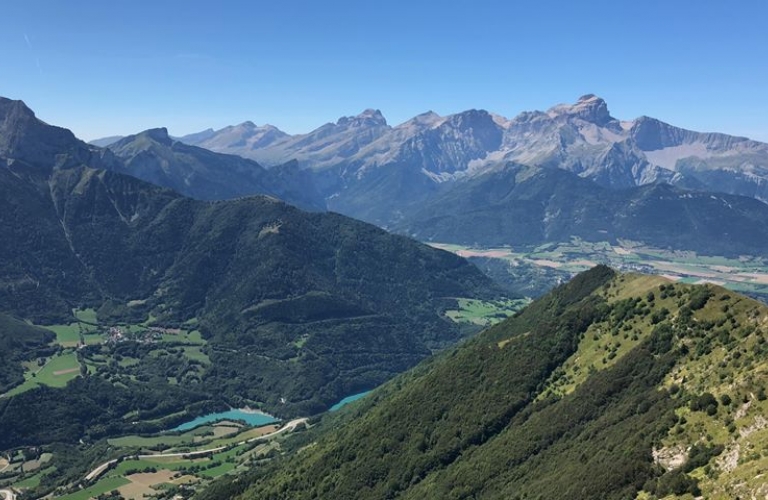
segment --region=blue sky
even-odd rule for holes
[[[559,102],[574,102],[581,94],[594,93],[605,98],[613,115],[626,120],[645,114],[694,130],[726,132],[768,141],[768,3],[763,0],[724,2],[707,0],[585,1],[377,1],[359,0],[289,1],[182,1],[27,0],[3,2],[0,35],[0,95],[25,101],[45,121],[72,129],[80,137],[87,140],[166,125],[176,135],[248,121],[271,123],[291,133],[305,132],[344,115],[354,115],[366,108],[379,108],[393,125],[430,109],[444,115],[478,107],[510,117],[524,110],[545,109]]]

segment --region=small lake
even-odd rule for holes
[[[223,420],[245,421],[248,425],[255,426],[261,426],[277,422],[280,420],[264,413],[253,410],[234,409],[224,412],[214,413],[198,417],[193,420],[180,425],[172,430],[177,431],[187,431],[199,426]]]
[[[373,391],[369,390],[361,393],[349,396],[343,399],[331,407],[328,411],[335,411],[346,405],[359,399],[363,397]]]

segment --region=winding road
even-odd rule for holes
[[[239,446],[244,444],[272,438],[282,433],[295,430],[300,425],[306,425],[308,418],[300,418],[293,420],[274,432],[232,444],[208,449],[183,452],[136,455],[128,455],[120,458],[125,459],[133,458],[144,459],[176,457],[189,457],[222,451],[231,446]],[[121,459],[113,459],[100,465],[90,472],[84,478],[85,481],[92,481],[98,478]],[[15,500],[15,496],[10,496],[8,500]],[[7,490],[0,490],[1,494]]]

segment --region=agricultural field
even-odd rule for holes
[[[79,487],[86,474],[84,466],[93,467],[91,462],[74,463],[84,455],[55,447],[21,449],[0,461],[0,487],[12,487],[23,492],[33,490],[50,492],[52,475],[56,478],[64,468],[69,479],[63,488],[53,493],[53,498],[88,499],[116,491],[126,499],[152,497],[170,498],[184,489],[242,468],[252,460],[260,460],[278,445],[279,435],[261,441],[260,437],[274,432],[280,427],[273,424],[256,427],[237,421],[223,421],[197,427],[186,432],[169,431],[150,435],[129,435],[93,444],[105,450],[103,462],[121,456],[122,461]],[[24,382],[0,397],[15,395],[41,386],[62,387],[85,372],[91,377],[99,377],[117,386],[138,379],[160,384],[199,383],[211,363],[207,342],[197,328],[197,321],[191,320],[177,328],[156,327],[151,318],[145,322],[133,324],[107,324],[99,322],[94,310],[73,310],[73,320],[67,324],[43,326],[56,335],[41,356],[23,362]],[[159,429],[171,428],[165,421],[174,422],[187,414],[183,411],[142,421]],[[139,420],[137,412],[132,411],[120,417],[125,423]],[[193,457],[187,455],[201,450],[210,451]],[[158,453],[177,456],[158,457]],[[42,455],[28,456],[35,452]]]
[[[102,494],[110,492],[130,483],[130,481],[121,477],[110,477],[89,487],[71,494],[60,496],[60,500],[88,500]]]
[[[122,457],[90,481],[86,481],[81,490],[76,482],[55,493],[54,498],[84,500],[117,490],[126,499],[140,499],[159,496],[169,499],[168,492],[178,493],[189,487],[205,484],[220,476],[244,469],[254,461],[269,458],[271,451],[279,447],[282,434],[271,435],[281,427],[276,424],[254,427],[231,421],[221,421],[214,424],[201,426],[186,432],[166,432],[148,436],[134,435],[108,440],[114,456]],[[49,453],[27,459],[19,452],[0,464],[5,480],[0,477],[0,486],[12,486],[18,490],[33,489],[40,484],[42,476],[56,469],[53,456]]]
[[[174,447],[204,444],[211,444],[215,439],[237,434],[238,439],[242,430],[242,425],[224,425],[216,424],[197,427],[189,431],[179,434],[164,434],[153,436],[142,436],[134,435],[111,439],[108,441],[110,445],[122,448],[136,448],[159,451],[173,450]],[[211,447],[221,446],[223,442],[217,441]]]
[[[71,380],[80,375],[80,364],[74,351],[70,349],[66,349],[52,357],[25,364],[25,381],[20,385],[13,388],[5,396],[9,397],[32,389],[41,385],[45,385],[53,387],[63,387]]]
[[[198,330],[174,329],[149,326],[149,321],[141,324],[100,324],[93,309],[73,309],[73,316],[78,320],[67,324],[43,326],[54,333],[56,337],[52,344],[61,347],[58,354],[24,363],[24,382],[7,392],[3,397],[16,395],[42,385],[54,387],[63,387],[71,380],[80,376],[81,364],[89,375],[98,375],[118,383],[123,378],[134,380],[141,374],[150,374],[164,370],[174,374],[166,379],[167,383],[176,384],[191,380],[199,380],[210,363],[207,353],[206,341]],[[189,327],[196,327],[196,321],[189,321]],[[167,367],[178,367],[177,374]]]
[[[521,309],[531,301],[527,299],[511,300],[485,301],[463,298],[459,298],[458,301],[459,308],[455,310],[449,310],[445,313],[447,317],[457,323],[468,323],[480,326],[489,326],[499,322],[505,319]]]
[[[84,323],[73,323],[66,325],[56,325],[46,326],[47,329],[53,331],[56,335],[56,343],[66,348],[75,347],[81,344],[91,345],[99,343],[103,341],[103,336],[99,334],[96,327],[92,325]]]
[[[109,441],[112,446],[124,449],[126,453],[134,453],[137,448],[170,446],[161,453],[149,453],[141,455],[129,455],[106,471],[86,488],[60,497],[77,500],[116,490],[126,499],[141,499],[160,495],[165,493],[182,491],[185,487],[208,483],[212,479],[246,468],[252,461],[263,459],[272,450],[280,446],[278,441],[267,438],[263,441],[252,441],[257,437],[273,433],[278,427],[274,425],[254,428],[243,425],[235,429],[235,436],[230,431],[224,436],[217,436],[216,427],[222,427],[229,431],[233,429],[231,422],[222,422],[222,425],[205,426],[178,435],[140,436],[130,436]]]
[[[529,267],[556,271],[565,275],[574,275],[598,264],[605,264],[624,272],[638,271],[643,273],[661,275],[673,281],[690,284],[712,283],[765,300],[768,296],[768,260],[755,256],[742,256],[738,258],[698,255],[694,252],[674,251],[650,247],[630,241],[619,241],[614,244],[607,242],[588,242],[575,238],[566,243],[551,243],[532,248],[499,247],[495,248],[478,248],[436,243],[432,246],[453,252],[467,258],[497,259],[506,263],[510,274],[514,274],[514,270]]]
[[[94,325],[98,324],[96,311],[93,309],[74,309],[73,314],[80,322]]]

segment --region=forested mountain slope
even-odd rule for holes
[[[414,498],[503,498],[612,499],[691,494],[708,498],[731,498],[765,494],[765,485],[758,474],[768,463],[761,449],[768,433],[764,416],[766,409],[768,310],[761,304],[718,287],[673,284],[660,277],[618,275],[606,267],[596,267],[535,302],[516,317],[490,328],[470,341],[396,379],[339,417],[328,419],[296,445],[300,450],[241,480],[220,483],[200,498]]]
[[[460,182],[424,203],[391,228],[396,231],[410,235],[420,240],[484,246],[534,246],[549,242],[563,242],[575,237],[588,241],[638,241],[657,248],[684,249],[708,255],[762,255],[768,247],[768,204],[746,197],[684,190],[667,184],[655,184],[618,190],[602,187],[565,170],[510,164]]]
[[[500,292],[485,276],[463,259],[337,214],[307,213],[269,197],[252,197],[223,202],[197,201],[122,174],[97,168],[108,160],[67,131],[41,123],[21,102],[0,101],[0,229],[0,302],[4,314],[39,324],[72,322],[72,308],[94,308],[101,325],[145,325],[172,328],[194,321],[202,334],[210,364],[193,385],[170,385],[166,376],[127,381],[129,387],[109,392],[110,384],[93,376],[63,389],[38,389],[0,400],[1,448],[12,443],[37,444],[27,430],[44,427],[56,412],[34,411],[56,401],[66,401],[66,417],[53,421],[70,427],[65,433],[47,432],[50,439],[76,440],[98,422],[122,425],[118,418],[155,397],[141,397],[141,390],[156,390],[164,412],[178,411],[194,401],[258,405],[281,416],[315,414],[350,393],[374,387],[463,336],[458,327],[441,314],[460,297],[496,297]],[[47,341],[31,331],[30,350]],[[19,378],[12,369],[2,381],[6,388]],[[159,417],[160,408],[145,411]],[[21,362],[15,354],[9,361]]]

